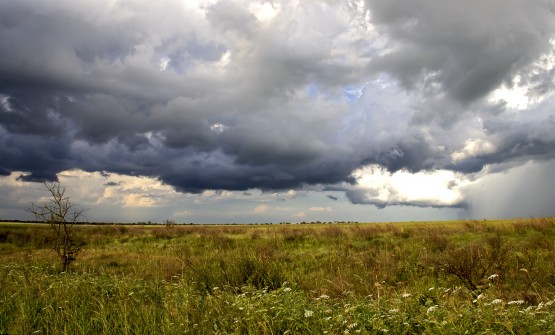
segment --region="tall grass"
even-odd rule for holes
[[[79,232],[88,244],[70,272],[60,273],[55,256],[45,247],[42,226],[0,225],[0,333],[19,334],[352,334],[462,334],[493,333],[498,334],[555,333],[555,219],[535,219],[516,221],[401,224],[249,226],[81,226]]]

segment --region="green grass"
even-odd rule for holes
[[[134,226],[80,226],[77,231],[87,244],[70,271],[60,274],[57,256],[48,249],[48,226],[7,223],[0,223],[0,334],[362,334],[518,334],[555,333],[555,218],[527,220],[316,225]]]

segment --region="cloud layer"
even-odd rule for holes
[[[448,183],[450,178],[472,180],[531,162],[549,162],[555,159],[555,6],[551,0],[469,1],[448,4],[440,0],[342,1],[154,1],[0,1],[0,175],[24,170],[21,180],[57,179],[57,173],[73,169],[153,177],[181,192],[201,193],[207,190],[283,190],[319,187],[346,191],[351,202],[381,205],[404,204],[423,206],[470,206],[471,199]],[[413,193],[396,182],[418,185],[417,179],[439,174],[447,187]],[[387,197],[375,190],[387,184],[391,186]],[[326,204],[311,211],[327,211]]]

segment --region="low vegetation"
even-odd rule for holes
[[[555,218],[526,220],[374,224],[259,225],[184,226],[169,222],[160,226],[78,225],[73,231],[75,238],[87,243],[77,259],[61,274],[56,255],[49,248],[49,226],[42,224],[0,223],[0,333],[17,334],[518,334],[555,333]]]

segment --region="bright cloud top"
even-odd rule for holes
[[[402,170],[392,173],[377,165],[370,165],[357,170],[352,174],[356,181],[356,186],[347,193],[350,199],[356,203],[365,203],[380,206],[393,205],[397,204],[445,207],[461,206],[464,199],[460,189],[468,183],[462,174],[444,170],[429,172],[424,171],[416,173],[412,173]]]

